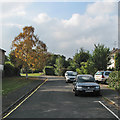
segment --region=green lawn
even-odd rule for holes
[[[27,79],[24,77],[5,77],[4,79],[3,77],[2,84],[2,94],[4,95],[8,94],[8,93],[13,91],[28,84],[34,81],[30,79],[25,80]]]
[[[38,76],[38,77],[44,73],[29,73],[28,76]],[[21,74],[21,76],[26,76],[26,74]]]

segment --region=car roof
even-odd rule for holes
[[[65,71],[68,72],[74,72],[72,71]]]
[[[99,72],[113,72],[111,71],[96,71]]]
[[[68,72],[75,72],[73,71],[65,71]]]
[[[80,74],[78,75],[77,76],[77,77],[82,76],[87,76],[94,77],[90,74]]]

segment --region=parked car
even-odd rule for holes
[[[97,71],[94,76],[96,82],[107,83],[107,78],[108,80],[109,75],[111,72],[112,71]]]
[[[78,96],[79,94],[90,93],[94,93],[96,95],[100,95],[100,86],[97,82],[96,84],[94,77],[91,75],[77,75],[76,80],[77,81],[72,84],[74,85],[73,89],[75,96]]]
[[[77,75],[77,72],[71,71],[66,71],[65,75],[66,83],[69,82],[74,82]]]

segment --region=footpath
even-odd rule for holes
[[[119,92],[117,91],[107,87],[107,85],[102,85],[101,93],[104,100],[111,104],[113,104],[120,112],[120,90]]]

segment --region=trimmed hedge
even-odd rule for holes
[[[9,77],[16,76],[20,76],[20,69],[15,67],[14,66],[11,62],[6,62],[4,66],[4,77]]]
[[[114,71],[110,73],[108,80],[108,85],[111,87],[117,89],[115,90],[120,90],[120,71],[118,72],[119,71]]]
[[[55,75],[54,69],[53,66],[45,66],[44,70],[43,70],[45,75]]]

